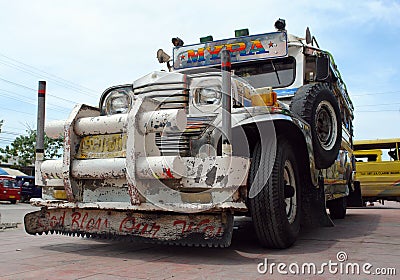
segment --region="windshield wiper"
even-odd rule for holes
[[[272,66],[277,78],[279,85],[281,84],[280,80],[279,75],[274,64],[272,60],[270,60]]]

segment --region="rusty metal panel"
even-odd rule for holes
[[[62,179],[63,177],[62,172],[63,160],[47,160],[41,163],[41,176],[44,180],[51,179]]]
[[[77,119],[74,129],[76,134],[80,136],[106,134],[122,133],[126,130],[127,118],[127,114],[116,114],[114,115],[100,116],[84,118]]]
[[[137,185],[141,183],[136,179],[136,166],[137,158],[151,156],[159,156],[161,155],[159,150],[155,143],[155,133],[144,134],[145,127],[138,127],[138,123],[137,119],[145,112],[155,111],[160,104],[150,99],[144,99],[140,97],[137,97],[131,109],[128,114],[127,135],[128,133],[127,144],[126,167],[126,176],[128,183],[128,189],[132,205],[140,205],[140,197]]]
[[[115,210],[124,211],[129,210],[133,211],[150,212],[158,211],[169,212],[174,212],[174,209],[165,209],[159,206],[155,205],[151,203],[142,203],[138,205],[133,205],[129,202],[71,202],[56,200],[48,200],[36,198],[32,198],[30,202],[33,206],[42,207],[54,208],[58,208],[62,209],[66,208],[93,209]],[[224,202],[217,205],[213,208],[204,211],[204,213],[209,212],[219,212],[228,210],[241,211],[247,211],[246,203],[240,202]]]
[[[180,179],[186,175],[186,168],[182,159],[182,158],[175,156],[154,156],[152,157],[141,157],[136,159],[136,176],[141,179]]]
[[[80,159],[111,158],[118,157],[126,157],[126,150],[127,134],[123,133],[124,134],[119,133],[117,134],[95,135],[84,136],[80,142],[78,153],[75,156],[75,158]]]
[[[126,159],[124,158],[106,158],[104,159],[98,159],[76,160],[76,159],[72,161],[71,174],[74,178],[81,179],[96,179],[119,178],[124,178],[126,171],[125,163]]]
[[[48,122],[45,127],[45,133],[47,136],[48,137],[52,139],[56,139],[64,136],[64,130],[63,130],[66,120],[57,120],[49,122]]]
[[[104,184],[104,186],[95,188],[87,188],[87,185],[83,190],[83,201],[91,203],[104,202],[122,202],[129,203],[130,201],[127,184],[126,183],[121,186],[117,184],[113,184],[113,186],[107,185],[109,184]]]
[[[168,109],[170,110],[165,110],[151,111],[145,112],[139,115],[138,122],[138,127],[142,133],[169,132],[183,132],[187,125],[187,120],[186,111],[183,109]]]
[[[227,213],[215,214],[197,214],[193,215],[162,213],[141,213],[129,211],[122,212],[113,210],[77,209],[47,209],[43,208],[43,210],[27,214],[24,219],[26,232],[30,234],[53,232],[70,233],[89,234],[112,236],[127,236],[138,237],[149,240],[172,241],[181,244],[201,244],[203,241],[210,245],[220,244],[221,245],[229,246],[233,229],[233,216]]]
[[[86,117],[90,117],[99,116],[100,113],[98,109],[85,105],[81,104],[74,107],[64,126],[64,146],[63,163],[62,174],[63,172],[64,187],[69,201],[74,201],[79,200],[79,192],[75,182],[70,174],[71,170],[71,163],[76,154],[75,147],[79,145],[80,137],[74,133],[74,127],[75,123],[79,118]]]
[[[186,157],[182,158],[187,168],[187,175],[182,182],[182,186],[188,188],[202,188],[206,187],[213,188],[228,188],[234,186],[246,185],[248,171],[250,164],[250,160],[247,158],[231,156],[233,157],[218,156],[213,157]]]

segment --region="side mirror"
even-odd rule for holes
[[[306,42],[307,44],[311,44],[312,42],[312,38],[311,33],[309,27],[307,27],[306,30]]]
[[[316,80],[319,81],[324,81],[328,79],[330,72],[330,60],[328,55],[324,54],[321,56],[316,58]]]
[[[157,58],[160,64],[161,63],[165,63],[169,61],[170,60],[170,56],[161,49],[160,48],[157,52]]]

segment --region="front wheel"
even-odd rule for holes
[[[282,137],[278,138],[276,156],[273,160],[273,153],[265,153],[266,148],[262,149],[260,141],[257,143],[254,151],[249,176],[249,186],[260,191],[255,196],[249,198],[249,206],[256,233],[261,244],[266,247],[282,249],[291,246],[297,239],[300,229],[300,185],[299,174],[295,156],[292,147],[288,141]],[[271,164],[273,164],[271,174],[269,174]]]

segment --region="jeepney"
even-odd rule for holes
[[[197,246],[230,246],[235,215],[251,215],[260,243],[264,246],[275,248],[287,248],[297,240],[301,224],[333,225],[330,218],[344,218],[346,211],[346,197],[352,189],[352,166],[353,107],[345,85],[331,54],[320,47],[308,28],[304,39],[287,33],[284,20],[279,19],[274,25],[278,31],[250,36],[247,29],[235,31],[235,38],[215,40],[210,36],[201,38],[200,43],[185,45],[180,38],[173,38],[173,57],[160,49],[156,54],[160,63],[167,63],[167,71],[155,71],[128,84],[113,86],[105,90],[99,101],[99,108],[81,104],[74,108],[67,120],[48,123],[45,130],[48,137],[64,137],[64,154],[61,160],[44,160],[39,128],[35,179],[43,191],[42,199],[31,199],[32,204],[42,209],[25,215],[25,229],[29,234],[56,233],[106,238],[117,237],[153,242]],[[44,109],[45,83],[40,82],[38,95]],[[40,121],[37,128],[44,127]],[[331,211],[328,217],[326,207]]]
[[[374,202],[380,200],[400,201],[400,163],[399,156],[400,138],[396,138],[392,139],[362,140],[354,141],[354,153],[356,160],[356,179],[360,182],[362,198],[363,198],[364,202]],[[386,154],[382,154],[384,150]]]

